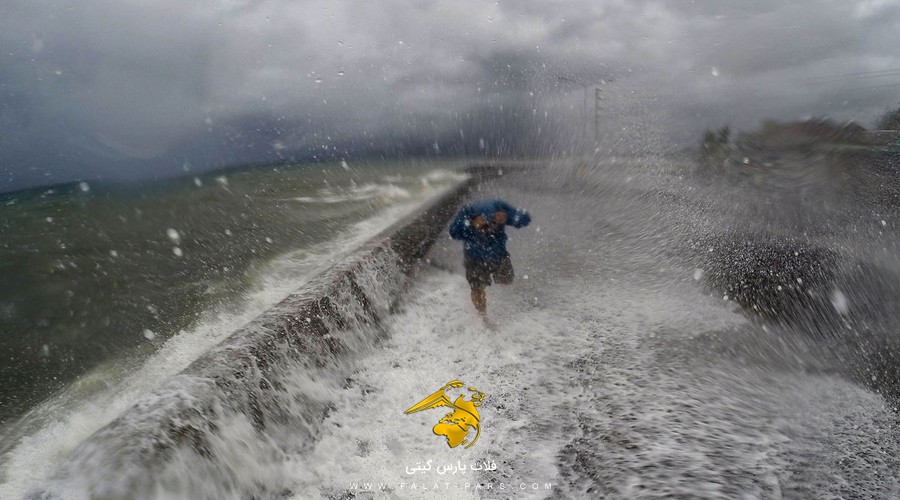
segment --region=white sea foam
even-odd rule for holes
[[[362,368],[353,378],[353,382],[336,395],[336,411],[327,418],[322,435],[313,452],[293,458],[297,484],[292,487],[296,498],[326,498],[347,490],[359,493],[361,483],[386,484],[401,498],[435,498],[434,485],[440,498],[475,498],[490,497],[543,498],[550,493],[543,486],[551,482],[551,489],[562,487],[556,459],[572,436],[564,428],[573,425],[580,399],[589,391],[573,373],[571,363],[599,348],[596,328],[611,330],[620,323],[620,335],[644,336],[639,327],[650,314],[662,324],[674,321],[688,326],[687,299],[642,296],[638,294],[589,291],[578,283],[564,283],[562,289],[549,284],[547,272],[533,271],[541,277],[537,286],[533,279],[506,289],[491,288],[488,299],[500,328],[496,332],[486,329],[470,304],[468,287],[462,275],[433,270],[421,275],[410,295],[415,298],[389,323],[392,337],[383,348],[360,361]],[[483,430],[479,441],[470,449],[451,449],[430,430],[447,409],[404,415],[403,411],[454,378],[488,394],[481,410]],[[437,474],[437,464],[475,463],[482,459],[498,463],[497,473]],[[721,328],[744,320],[729,311],[721,311],[706,317],[701,329]],[[432,459],[432,471],[409,475],[406,468]],[[550,285],[552,289],[536,305],[527,298]],[[599,311],[584,307],[594,301],[604,304]],[[639,365],[612,368],[640,371],[647,367]],[[529,262],[520,262],[523,272],[530,267]],[[618,391],[614,384],[602,390]],[[622,319],[622,310],[633,317]]]
[[[328,204],[365,201],[371,201],[383,204],[411,198],[412,194],[405,188],[390,183],[386,184],[371,184],[355,185],[348,188],[326,188],[320,189],[316,197],[297,197],[293,199],[305,203],[321,203]]]
[[[429,182],[456,182],[464,180],[467,175],[458,171],[439,169],[430,172],[422,177]]]
[[[443,169],[437,169],[429,171],[418,177],[398,175],[388,175],[383,177],[381,183],[366,183],[360,184],[352,183],[348,186],[329,186],[318,190],[316,196],[302,196],[293,198],[294,201],[313,204],[330,204],[367,201],[377,204],[384,204],[404,200],[433,190],[432,183],[440,185],[461,182],[467,178],[467,174]]]

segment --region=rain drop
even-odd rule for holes
[[[847,299],[843,292],[836,289],[832,291],[831,298],[831,302],[833,306],[838,313],[842,315],[846,315],[849,311],[849,304]]]
[[[167,228],[166,233],[169,239],[176,245],[180,243],[181,239],[180,235],[178,231],[172,228]]]

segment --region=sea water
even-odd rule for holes
[[[0,477],[5,498],[52,470],[58,459],[167,376],[176,373],[218,342],[409,212],[463,179],[458,163],[344,163],[238,169],[142,185],[93,185],[83,182],[0,195],[0,377],[0,421],[2,425]]]

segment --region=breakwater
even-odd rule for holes
[[[263,466],[314,443],[320,425],[330,410],[327,394],[342,384],[354,371],[354,360],[386,338],[382,322],[396,304],[435,237],[444,229],[461,201],[478,182],[503,172],[497,167],[479,166],[468,168],[468,178],[415,215],[401,221],[310,282],[169,379],[78,446],[51,478],[28,494],[28,498],[102,498],[149,497],[171,494],[192,497],[246,497],[279,495],[286,486],[275,467]],[[217,481],[193,481],[199,476],[212,477]]]

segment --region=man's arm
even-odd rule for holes
[[[506,224],[518,228],[527,226],[530,222],[531,218],[527,211],[523,209],[518,209],[505,202],[501,201],[497,203],[498,209],[503,211],[507,217]]]
[[[449,231],[451,238],[456,239],[467,239],[472,230],[469,219],[469,206],[464,206],[458,213],[451,225]]]

